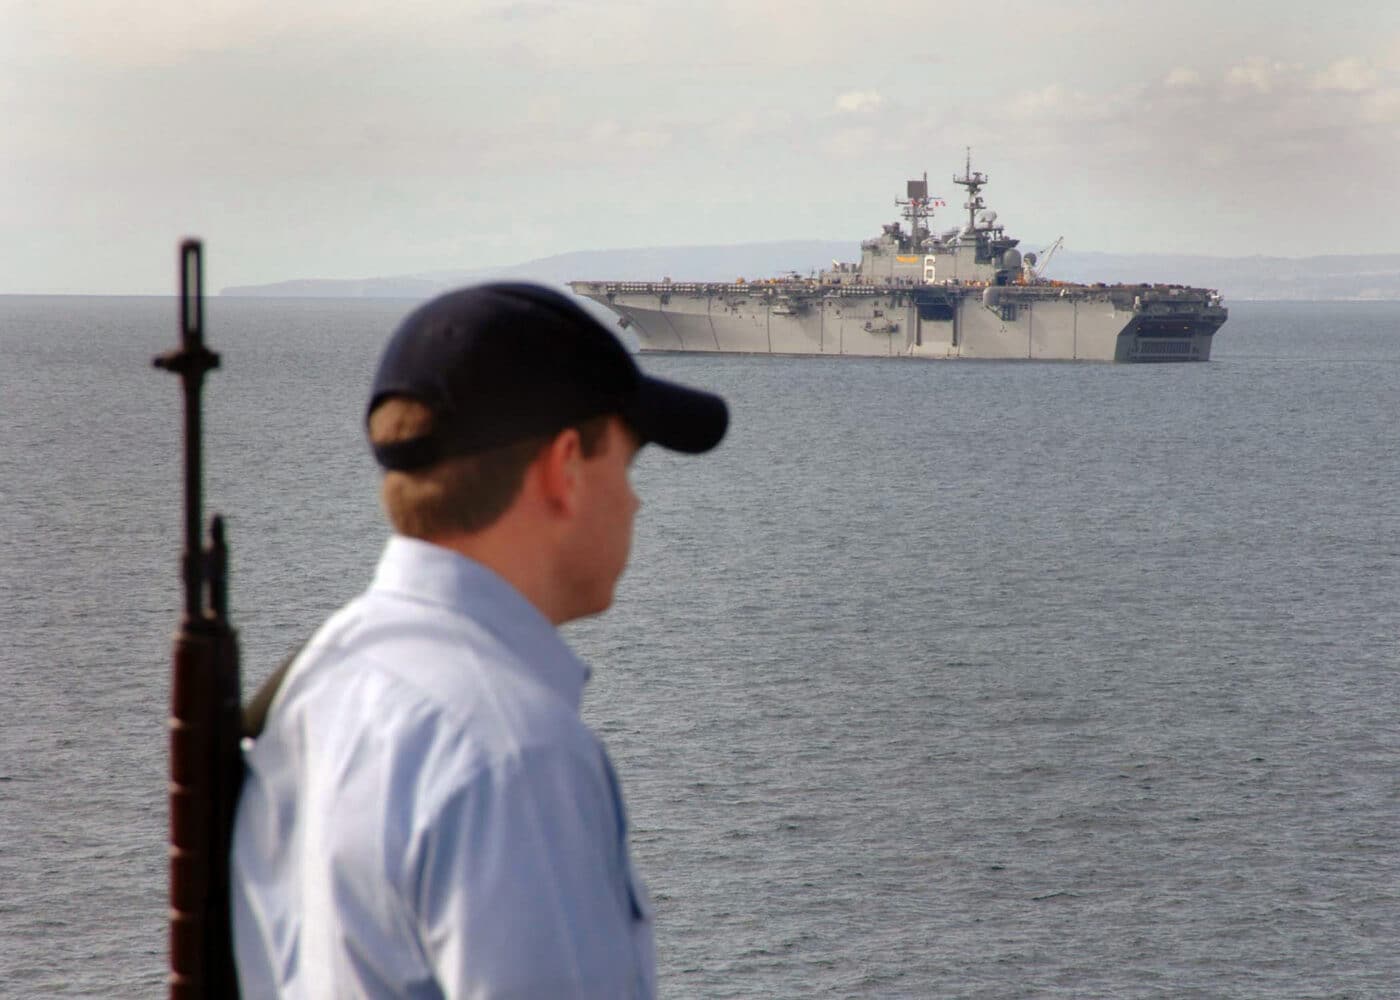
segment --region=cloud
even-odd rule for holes
[[[1113,238],[1132,244],[1217,252],[1318,252],[1324,232],[1328,247],[1376,245],[1376,233],[1400,227],[1400,207],[1376,198],[1400,172],[1400,68],[1357,55],[1309,64],[1263,57],[1199,68],[1175,67],[1135,86],[1071,87],[1058,83],[1002,94],[976,108],[960,110],[940,124],[940,134],[964,135],[993,176],[1014,181],[989,193],[1012,227],[1025,218],[1051,232],[1068,231],[1108,249]],[[1122,227],[1117,236],[1085,234],[1089,225],[1103,226],[1112,219]],[[1350,180],[1342,189],[1325,186],[1340,169]],[[1191,244],[1191,234],[1214,234],[1207,242]],[[1161,209],[1165,205],[1177,205],[1174,220]]]
[[[1067,102],[1067,93],[1059,84],[1053,84],[1046,87],[1017,94],[1012,100],[1011,111],[1018,116],[1032,117],[1043,114],[1058,114],[1065,109]]]
[[[1167,87],[1176,88],[1182,88],[1198,86],[1201,82],[1202,78],[1196,70],[1185,67],[1175,67],[1167,75],[1164,82]]]
[[[1266,94],[1273,92],[1279,85],[1289,68],[1283,64],[1256,57],[1243,64],[1229,68],[1225,75],[1225,83],[1228,88]]]
[[[1014,94],[1005,102],[1003,115],[1024,125],[1046,124],[1061,121],[1092,121],[1111,115],[1122,104],[1122,96],[1117,93],[1101,94],[1069,89],[1059,84],[1051,85]]]
[[[1379,76],[1375,68],[1366,60],[1354,57],[1349,57],[1336,62],[1312,77],[1312,85],[1315,89],[1325,91],[1332,90],[1353,93],[1360,93],[1373,90],[1378,82]]]
[[[672,139],[671,133],[664,129],[626,125],[610,118],[593,123],[587,130],[587,141],[595,151],[602,152],[613,150],[630,153],[659,150],[669,145]]]
[[[1377,88],[1363,95],[1359,107],[1359,118],[1367,124],[1384,128],[1388,126],[1394,129],[1392,136],[1393,141],[1400,141],[1400,88]]]
[[[1134,96],[1118,91],[1104,93],[1069,89],[1058,84],[1015,93],[995,103],[987,122],[991,129],[1039,137],[1052,143],[1056,135],[1083,134],[1096,129],[1103,123],[1131,117]]]
[[[1096,90],[1070,89],[1058,84],[1008,94],[976,112],[975,120],[991,134],[1011,129],[1035,150],[1093,151],[1095,159],[1130,159],[1137,152],[1173,171],[1180,171],[1198,159],[1278,175],[1278,153],[1289,154],[1286,172],[1299,156],[1318,158],[1351,152],[1361,155],[1374,126],[1400,125],[1400,74],[1359,58],[1343,58],[1319,69],[1255,57],[1207,76],[1194,69],[1174,68],[1156,83]],[[1379,141],[1371,152],[1394,159],[1400,152],[1392,132],[1389,153]],[[975,116],[967,115],[961,121],[973,126]]]
[[[839,95],[835,101],[834,110],[839,113],[854,114],[861,114],[878,110],[884,102],[881,94],[875,91],[854,91]]]

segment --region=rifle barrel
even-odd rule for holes
[[[184,555],[182,561],[186,618],[193,620],[203,615],[204,565],[201,557],[202,505],[202,429],[201,396],[205,373],[219,366],[219,356],[206,347],[203,340],[202,245],[197,239],[186,239],[180,246],[181,307],[180,312],[181,345],[178,349],[154,358],[154,366],[173,372],[181,377],[184,393]]]
[[[184,399],[184,548],[181,562],[185,607],[173,650],[170,729],[170,1000],[238,997],[232,949],[228,867],[233,821],[243,773],[240,752],[240,693],[237,640],[227,618],[227,551],[222,518],[214,517],[208,549],[202,543],[202,438],[201,397],[204,374],[219,366],[219,358],[203,342],[202,247],[198,240],[185,240],[180,247],[180,347],[155,358],[154,365],[181,376]]]

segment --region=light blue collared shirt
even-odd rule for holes
[[[447,549],[397,536],[389,540],[370,589],[331,618],[297,658],[274,702],[263,734],[246,753],[247,774],[235,826],[232,872],[236,955],[242,995],[249,997],[582,998],[651,1000],[655,977],[650,908],[627,851],[625,811],[616,777],[601,744],[578,716],[588,668],[563,642],[553,625],[497,574]]]

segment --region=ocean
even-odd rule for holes
[[[665,998],[1393,997],[1400,994],[1400,494],[1400,303],[1233,303],[1209,364],[1178,367],[649,355],[648,370],[722,391],[734,410],[728,441],[701,459],[644,450],[633,477],[643,501],[631,565],[613,611],[565,630],[595,669],[584,712],[610,747],[628,798],[635,856],[655,899],[661,988]],[[149,362],[177,341],[173,298],[0,297],[0,686],[0,996],[160,996],[166,967],[166,718],[170,643],[180,609],[180,384]],[[379,347],[409,302],[210,299],[207,338],[224,362],[206,383],[207,511],[226,515],[233,552],[232,600],[248,689],[368,579],[384,537],[373,466],[361,439],[362,408]]]

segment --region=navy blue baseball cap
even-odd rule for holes
[[[473,454],[534,437],[547,436],[595,416],[617,414],[641,439],[679,452],[702,453],[719,444],[728,426],[728,408],[720,396],[644,374],[621,342],[571,298],[553,289],[530,283],[506,282],[479,285],[447,293],[414,310],[397,328],[380,358],[366,417],[387,397],[407,397],[425,404],[433,414],[433,428],[427,436],[372,447],[377,461],[388,471],[424,468],[446,458]]]

